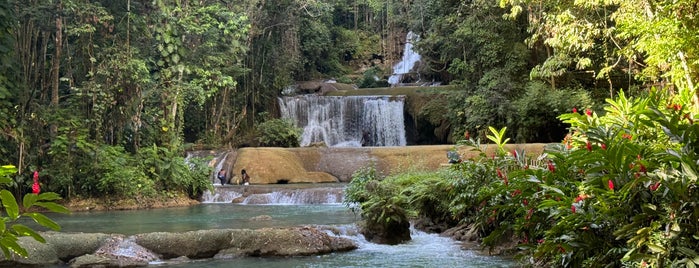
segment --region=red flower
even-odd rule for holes
[[[555,172],[555,167],[550,159],[548,162],[548,168],[550,172]]]
[[[32,192],[37,195],[40,193],[39,177],[38,171],[34,171],[33,175],[33,179]]]
[[[527,213],[527,214],[525,218],[527,220],[529,220],[533,214],[534,210],[534,208],[530,208]]]
[[[516,150],[512,150],[512,155],[513,155],[515,159],[516,157],[517,159],[518,155]]]
[[[588,116],[592,116],[592,110],[588,108],[588,109],[585,110],[586,115]]]
[[[589,196],[585,194],[580,194],[582,195],[577,196],[575,200],[576,203],[581,201],[587,199]]]
[[[622,138],[624,138],[630,140],[632,139],[632,135],[627,133],[623,133],[625,134],[622,134]]]
[[[639,171],[647,174],[647,170],[645,166],[644,165],[639,163]]]
[[[592,146],[590,142],[588,141],[587,140],[586,147],[588,151],[592,151]]]
[[[575,205],[571,205],[571,210],[574,215],[576,213],[576,209]]]
[[[503,177],[504,179],[504,176],[501,170],[498,168],[497,170],[496,168],[497,176],[502,179]]]
[[[610,190],[614,191],[614,184],[612,180],[608,180],[608,186]]]
[[[601,146],[602,150],[606,150],[607,148],[606,144],[602,143]]]
[[[513,197],[514,197],[522,193],[522,191],[518,189],[517,189],[510,195]]]
[[[522,201],[523,205],[527,206],[528,204],[528,200],[527,199],[523,199]]]
[[[660,184],[660,182],[657,182],[649,186],[649,188],[651,191],[655,191],[659,188]]]
[[[36,182],[34,182],[32,186],[32,192],[37,195],[40,193],[40,185]]]
[[[574,113],[578,113],[578,111],[576,107],[573,107],[572,113],[573,112]]]

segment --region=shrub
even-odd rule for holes
[[[257,139],[261,146],[274,147],[298,147],[300,143],[301,130],[288,120],[284,119],[271,119],[257,125],[257,129],[258,135]]]

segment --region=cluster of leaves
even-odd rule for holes
[[[60,230],[60,226],[55,222],[41,213],[35,212],[21,212],[17,201],[11,192],[3,188],[0,192],[0,200],[3,206],[4,214],[0,219],[0,249],[3,253],[5,258],[11,258],[13,253],[23,257],[28,257],[28,251],[17,243],[19,237],[24,236],[30,236],[38,242],[45,243],[45,239],[38,233],[31,228],[19,222],[20,218],[27,217],[31,219],[40,225],[55,231]],[[23,210],[29,210],[33,207],[40,207],[48,210],[52,212],[63,213],[70,213],[66,208],[53,202],[61,198],[58,194],[49,192],[43,193],[31,193],[25,194],[22,203]],[[11,175],[16,174],[17,170],[14,166],[8,165],[0,166],[0,185],[7,185],[12,183]]]
[[[366,221],[368,226],[384,226],[386,230],[392,225],[396,223],[407,223],[412,210],[407,209],[406,199],[399,194],[400,186],[393,183],[389,180],[379,177],[374,167],[366,167],[356,171],[352,177],[352,181],[345,191],[344,203],[354,210],[358,209],[361,213],[362,218]]]
[[[43,172],[50,183],[46,186],[51,190],[66,196],[108,196],[129,198],[134,197],[153,197],[164,192],[184,192],[194,197],[211,187],[209,179],[210,167],[205,163],[196,159],[185,159],[176,151],[154,145],[150,147],[141,148],[136,155],[126,152],[123,147],[93,144],[86,140],[82,139],[71,141],[61,134],[48,151],[57,162],[46,167]]]
[[[298,147],[300,143],[301,133],[301,129],[297,127],[290,121],[286,119],[269,119],[257,125],[257,131],[258,133],[257,140],[260,146],[273,147]]]
[[[603,117],[589,110],[564,114],[560,118],[571,127],[571,133],[561,144],[547,148],[547,156],[533,162],[525,161],[521,152],[509,153],[502,151],[491,160],[476,166],[476,170],[488,167],[497,169],[487,185],[472,195],[479,203],[475,217],[471,219],[481,227],[484,245],[493,246],[505,239],[518,238],[524,255],[533,258],[539,264],[568,266],[575,264],[594,266],[601,264],[616,266],[631,264],[644,266],[695,265],[697,259],[697,213],[695,199],[698,142],[699,126],[692,121],[696,114],[687,109],[693,93],[670,96],[653,90],[648,96],[634,99],[627,98],[622,94],[615,100],[609,100]],[[474,169],[473,164],[467,164],[466,169]]]

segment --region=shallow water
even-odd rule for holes
[[[62,226],[62,232],[93,232],[131,234],[162,231],[171,232],[179,232],[206,229],[283,227],[303,225],[331,225],[345,231],[347,237],[353,240],[360,246],[354,251],[316,256],[281,258],[266,258],[251,257],[221,260],[207,259],[181,263],[155,262],[150,265],[156,267],[177,267],[188,268],[211,267],[351,267],[512,267],[515,262],[502,258],[477,255],[473,251],[461,249],[460,245],[452,239],[413,230],[410,243],[392,246],[369,243],[360,235],[356,235],[354,224],[360,217],[341,204],[326,205],[254,205],[216,204],[202,204],[190,207],[127,211],[80,212],[67,215],[54,214],[49,216]],[[250,218],[268,214],[272,220],[255,221]]]

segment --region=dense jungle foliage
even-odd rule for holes
[[[346,0],[219,1],[161,0],[7,0],[0,4],[0,159],[18,170],[7,187],[18,198],[31,189],[31,171],[40,170],[42,189],[68,198],[95,196],[150,196],[177,191],[196,196],[209,185],[207,167],[186,162],[184,151],[190,146],[222,147],[248,145],[294,145],[296,130],[270,115],[277,115],[276,99],[283,89],[297,81],[331,78],[364,86],[384,86],[392,65],[399,60],[406,32],[413,31],[421,37],[414,45],[423,58],[413,79],[456,85],[456,89],[427,106],[445,116],[454,137],[468,136],[485,141],[490,126],[509,129],[505,134],[517,142],[559,142],[571,127],[571,145],[588,144],[596,150],[553,150],[549,155],[555,170],[535,168],[519,172],[543,182],[548,170],[556,180],[527,190],[542,203],[529,202],[532,216],[541,215],[541,228],[516,221],[522,212],[499,199],[508,197],[494,186],[484,205],[494,207],[493,222],[481,222],[484,231],[527,237],[532,256],[547,264],[635,263],[642,264],[694,263],[696,228],[694,193],[696,186],[696,116],[698,107],[695,89],[699,60],[698,8],[695,1],[618,0],[604,1],[483,0],[467,1],[424,0],[406,1]],[[481,179],[498,180],[497,174],[514,167],[497,163],[460,163],[483,171]],[[477,214],[465,199],[441,199],[466,207],[452,216],[462,220]],[[571,214],[559,206],[582,195]],[[573,109],[596,111],[591,116],[567,114]],[[638,161],[645,167],[637,178],[631,170],[640,168]],[[616,191],[603,191],[607,180]],[[584,235],[583,229],[595,231],[595,235]],[[656,190],[646,192],[649,182]]]

